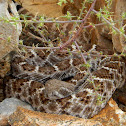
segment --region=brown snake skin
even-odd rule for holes
[[[35,50],[28,50],[28,52],[21,55],[15,55],[12,60],[12,67],[13,75],[17,79],[10,79],[6,84],[6,93],[7,97],[16,97],[31,104],[35,109],[41,111],[49,113],[62,114],[67,114],[84,118],[91,118],[96,114],[103,108],[104,108],[107,102],[111,97],[115,90],[123,85],[125,81],[125,58],[123,57],[120,58],[116,56],[100,58],[93,57],[87,56],[86,59],[90,59],[89,61],[91,65],[89,69],[91,74],[87,74],[87,67],[84,66],[81,57],[75,54],[69,55],[69,53],[47,52]]]
[[[15,97],[27,102],[33,106],[36,110],[48,113],[61,114],[66,114],[84,118],[90,118],[97,114],[106,105],[108,100],[112,97],[112,95],[116,89],[121,87],[125,84],[126,64],[125,65],[126,60],[125,57],[121,57],[115,56],[108,57],[104,56],[100,57],[97,51],[94,55],[93,51],[89,50],[87,55],[85,57],[90,66],[91,67],[87,68],[83,61],[81,57],[78,53],[73,53],[69,54],[68,52],[61,52],[57,51],[47,50],[28,49],[19,53],[21,54],[14,54],[11,62],[13,79],[9,79],[6,85],[6,97]],[[83,41],[81,36],[81,41],[78,37],[78,42]]]

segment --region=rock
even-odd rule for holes
[[[104,126],[125,126],[126,124],[126,112],[124,112],[120,109],[119,108],[114,100],[111,98],[104,109],[97,115],[92,118],[93,119],[96,121],[98,121],[102,123],[103,125]]]
[[[17,32],[15,28],[12,24],[3,22],[0,22],[0,59],[2,59],[4,57],[13,50],[18,47],[18,38],[17,40],[18,36]]]
[[[12,16],[15,16],[16,19],[18,16],[18,12],[17,14],[16,8],[13,2],[11,1],[5,0],[1,0],[0,3],[0,16],[1,20],[0,25],[0,59],[1,59],[7,55],[7,54],[13,50],[14,50],[18,47],[19,35],[21,32],[22,28],[21,23],[18,23],[14,24],[14,22],[9,22],[8,19],[11,20],[12,15],[10,14],[9,14],[8,10],[8,6],[10,7],[11,11],[14,15]],[[4,19],[7,21],[2,21],[2,19]]]
[[[57,3],[57,0],[33,0],[35,1],[27,0],[28,1],[24,0],[15,0],[20,3],[21,3],[22,6],[33,14],[36,15],[36,14],[39,15],[43,16],[44,15],[48,17],[56,17],[63,16],[62,10],[63,8],[63,6],[59,6]]]
[[[122,125],[122,126],[126,125],[126,112],[124,112],[118,108],[118,107],[114,100],[111,98],[108,103],[106,107],[97,115],[95,116],[91,119],[83,119],[66,115],[59,115],[44,113],[27,110],[23,108],[19,107],[18,107],[17,111],[13,113],[13,114],[9,116],[9,124],[14,126],[21,125],[28,125],[33,126],[35,125],[40,126],[38,125],[46,126],[48,123],[48,126],[58,126],[58,125],[62,126],[66,125],[65,126],[69,125],[70,126],[95,126],[93,125],[102,126],[117,126]]]
[[[20,106],[26,108],[30,110],[33,110],[31,106],[30,105],[15,98],[7,98],[1,102],[0,105],[0,121],[1,119],[0,124],[3,122],[4,119],[5,123],[8,117],[9,116],[16,111],[17,107]]]
[[[120,31],[120,28],[124,26],[126,24],[126,20],[124,20],[122,19],[122,15],[125,11],[126,13],[126,1],[124,0],[119,0],[115,2],[115,0],[113,0],[113,2],[112,7],[114,11],[113,11],[115,16],[114,17],[114,21],[117,20],[121,20],[115,24],[115,27],[119,29]],[[126,38],[121,34],[117,32],[117,34],[112,34],[112,39],[113,45],[118,52],[123,52],[123,50],[126,54],[126,43],[125,45]],[[126,29],[123,30],[125,31],[124,34],[126,34]]]
[[[95,125],[99,126],[103,126],[97,121],[90,120],[86,119],[83,119],[79,118],[66,115],[60,115],[52,114],[37,112],[29,110],[19,107],[18,107],[17,111],[11,115],[9,117],[9,124],[15,126],[23,125],[24,126],[28,125],[29,126],[97,126]]]
[[[70,0],[66,0],[69,2],[67,3],[63,3],[62,6],[60,6],[56,3],[58,3],[58,0],[33,0],[35,1],[27,0],[28,1],[24,0],[16,0],[16,2],[18,2],[20,4],[31,13],[34,15],[45,16],[53,18],[57,18],[61,20],[65,20],[67,19],[60,16],[63,16],[68,13],[66,12],[68,11],[73,15],[75,16],[76,14],[76,16],[79,15],[79,11],[80,13],[79,9],[81,8],[81,3],[84,1],[80,0],[73,0],[76,2],[72,3],[71,4]],[[48,8],[50,9],[47,9]]]

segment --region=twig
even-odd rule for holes
[[[27,34],[33,38],[36,39],[40,40],[42,43],[44,40],[42,38],[35,35],[29,32]]]
[[[87,63],[87,62],[81,50],[80,49],[80,48],[76,41],[74,41],[75,44],[77,48],[80,53],[83,60],[86,65]]]
[[[19,44],[19,46],[24,47],[28,49],[34,49],[45,50],[43,49],[51,50],[60,49],[60,47],[34,47],[23,45]]]
[[[123,33],[117,28],[110,23],[112,22],[110,22],[101,15],[101,17],[105,22],[111,26],[112,26],[113,29],[124,36],[126,39],[126,35],[125,34],[121,34]],[[98,14],[98,11],[97,11],[93,9],[92,11],[97,14]]]
[[[43,49],[51,50],[60,49],[60,47],[37,47],[33,46],[33,47],[20,44],[19,43],[19,47],[24,47],[28,49],[34,49],[45,50]],[[96,52],[96,51],[92,51],[92,54],[89,55],[93,56],[104,57],[112,57],[113,55],[114,54],[110,55],[99,54],[95,54]],[[82,53],[83,57],[82,58],[85,56],[86,56],[90,53],[87,52]],[[78,54],[78,51],[69,51],[69,52],[74,54]],[[64,52],[68,52],[68,50],[60,50],[58,51]],[[119,58],[120,56],[124,56],[126,55],[120,54],[118,54]],[[80,51],[79,50],[79,52],[80,52]],[[93,53],[94,53],[94,54],[93,55]]]
[[[46,21],[48,20],[43,21],[39,21],[35,20],[37,21],[29,20],[11,20],[7,19],[8,22],[18,22],[25,23],[23,22],[32,23],[77,23],[75,22],[80,23],[84,21],[81,20],[75,20],[61,21]],[[1,18],[0,21],[6,21],[6,19]]]
[[[47,42],[47,39],[43,36],[45,35],[42,35],[40,31],[39,32],[39,28],[38,30],[33,24],[32,26],[34,29],[44,40],[45,41]]]

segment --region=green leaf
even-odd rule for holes
[[[67,0],[59,0],[59,2],[57,4],[60,6],[62,6],[63,3],[67,3]],[[72,1],[73,1],[74,0],[72,0]]]

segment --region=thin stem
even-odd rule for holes
[[[124,36],[126,39],[126,35],[124,34],[122,34],[122,33],[119,29],[112,25],[112,23],[110,22],[101,15],[101,17],[105,22],[111,26],[112,26],[113,29]],[[93,9],[92,11],[97,14],[98,14],[98,11],[97,11]]]
[[[42,38],[35,35],[30,32],[26,33],[33,38],[36,39],[40,40],[42,43],[44,40]]]
[[[43,49],[51,50],[60,49],[60,47],[34,47],[23,45],[19,44],[19,46],[24,47],[28,49],[34,49],[45,50]]]
[[[80,53],[83,60],[86,65],[87,63],[87,62],[81,50],[80,49],[80,48],[76,41],[74,41],[75,44],[77,48]]]
[[[68,52],[68,50],[60,50],[60,47],[35,47],[33,45],[33,47],[19,44],[19,47],[24,47],[29,49],[33,49],[34,48],[34,49],[45,50],[43,49],[52,50],[59,49],[59,51],[64,52]],[[99,54],[89,54],[92,56],[104,57],[108,56],[106,57],[112,57],[113,55],[114,54],[110,55],[106,55],[102,54],[97,55]],[[74,54],[78,54],[78,51],[69,51],[69,52]],[[85,52],[81,54],[83,55],[82,59],[85,55],[86,56],[90,53]],[[120,54],[117,55],[120,56],[124,56],[126,55]],[[92,51],[92,53],[96,53],[96,51]],[[86,63],[85,60],[84,62]]]
[[[37,29],[33,24],[32,26],[37,33],[43,38],[43,40],[47,42],[47,39],[43,36],[45,35],[42,35],[39,29]]]
[[[76,20],[62,21],[46,21],[48,20],[43,21],[39,21],[35,20],[37,21],[29,20],[9,20],[7,19],[8,22],[18,22],[25,23],[23,22],[32,23],[76,23],[74,22],[81,23],[83,21],[81,20]],[[6,21],[6,19],[2,19],[1,17],[0,21]]]

